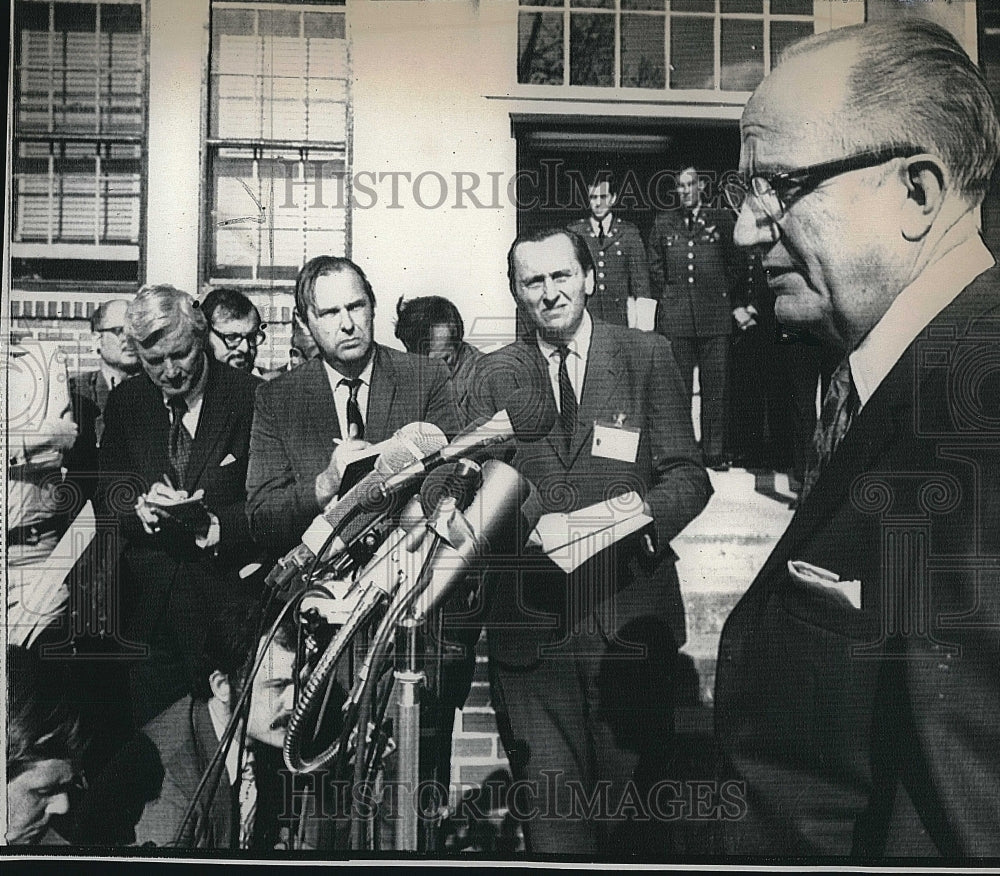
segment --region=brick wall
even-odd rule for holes
[[[10,310],[12,336],[59,341],[70,374],[98,368],[99,360],[95,350],[95,341],[90,329],[89,320],[97,306],[104,301],[128,296],[117,293],[36,292],[15,289],[11,291]],[[265,343],[259,348],[257,363],[263,370],[283,367],[287,362],[291,336],[292,296],[286,293],[265,293],[250,295],[267,326]]]

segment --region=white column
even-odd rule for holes
[[[147,283],[169,283],[197,295],[201,177],[201,148],[204,129],[203,102],[207,72],[209,25],[209,0],[149,0],[149,80],[148,171],[145,254]]]

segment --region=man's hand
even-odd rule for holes
[[[323,508],[337,495],[345,467],[352,461],[353,457],[370,447],[370,443],[357,439],[355,426],[350,427],[349,437],[337,444],[326,469],[317,476],[315,482],[315,493],[318,504]]]
[[[189,498],[187,490],[178,490],[169,484],[162,481],[155,482],[148,492],[139,498],[135,510],[147,534],[153,534],[159,532],[164,522],[172,517],[170,507]]]

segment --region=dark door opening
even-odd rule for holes
[[[677,174],[693,165],[706,180],[706,199],[714,205],[721,206],[719,180],[739,167],[739,129],[736,121],[684,122],[609,118],[583,123],[532,119],[514,120],[514,132],[517,142],[518,187],[518,234],[544,226],[563,226],[588,214],[587,186],[599,171],[612,171],[622,188],[615,214],[637,225],[645,242],[657,212],[678,207],[674,188]]]

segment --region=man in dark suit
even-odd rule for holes
[[[667,342],[657,335],[591,320],[585,306],[594,289],[594,270],[584,240],[571,232],[552,228],[520,238],[509,251],[511,293],[536,334],[483,358],[478,373],[484,376],[471,400],[474,415],[488,415],[503,400],[490,397],[489,373],[512,371],[517,381],[554,396],[560,416],[550,433],[534,444],[518,444],[513,464],[537,488],[524,510],[530,521],[550,512],[573,512],[635,491],[654,522],[603,551],[568,575],[539,551],[526,550],[515,572],[499,575],[489,600],[488,635],[493,696],[508,757],[529,798],[510,807],[525,818],[525,837],[531,852],[583,854],[648,852],[657,831],[646,826],[634,834],[624,825],[622,801],[633,795],[645,805],[648,786],[666,772],[672,725],[672,677],[677,648],[685,641],[684,615],[671,541],[704,507],[712,491],[694,441],[686,398]],[[580,808],[582,799],[596,800],[593,812]]]
[[[835,372],[823,406],[813,477],[789,528],[723,628],[717,673],[716,727],[724,771],[744,787],[743,817],[726,825],[726,851],[741,855],[852,856],[866,861],[892,856],[996,857],[1000,852],[1000,617],[995,569],[1000,558],[1000,444],[997,430],[1000,390],[996,361],[1000,276],[978,233],[977,212],[1000,154],[1000,128],[984,78],[951,34],[917,18],[836,29],[792,46],[748,102],[741,124],[743,182],[726,190],[738,214],[735,242],[761,251],[781,323],[811,326],[830,320],[846,344],[847,356]]]
[[[103,412],[112,389],[126,379],[140,372],[141,366],[136,353],[124,334],[124,322],[128,300],[116,299],[103,303],[94,310],[90,322],[98,343],[97,350],[100,360],[99,368],[70,378],[70,386],[74,404],[74,417],[80,427],[81,435],[92,433],[94,445],[99,446],[104,431]]]
[[[252,562],[256,554],[246,517],[244,493],[255,382],[250,375],[219,363],[206,354],[207,323],[191,296],[170,286],[146,286],[130,304],[126,316],[126,331],[135,346],[145,373],[111,391],[105,412],[105,430],[100,452],[100,503],[103,513],[115,517],[124,549],[121,587],[128,638],[147,644],[150,655],[132,666],[133,720],[140,726],[185,693],[192,663],[200,652],[207,626],[223,605],[247,588],[238,571]],[[191,497],[198,491],[204,491],[200,501]]]
[[[594,318],[613,324],[624,326],[635,324],[628,321],[629,299],[650,298],[649,273],[645,250],[638,228],[612,213],[619,193],[613,176],[603,174],[588,189],[590,215],[569,225],[569,229],[585,240],[595,266],[595,289],[587,308]]]
[[[457,431],[457,418],[445,364],[378,345],[373,340],[374,293],[362,270],[348,259],[322,255],[305,264],[296,284],[296,307],[322,355],[260,387],[253,426],[247,487],[249,523],[257,540],[275,554],[283,553],[296,545],[305,529],[337,493],[346,457],[388,437],[409,422],[430,422],[452,437]]]
[[[299,810],[305,795],[293,799],[294,783],[283,764],[280,755],[292,710],[297,624],[286,614],[272,642],[257,638],[259,605],[246,601],[216,618],[191,680],[191,692],[147,724],[92,783],[80,820],[78,842],[88,845],[154,845],[158,847],[269,850],[277,848],[316,848],[321,820],[309,817],[301,846],[295,843]],[[266,645],[260,667],[250,684],[249,698],[226,753],[217,761],[187,823],[184,817],[231,721],[248,670]]]
[[[661,213],[656,218],[649,240],[650,275],[654,296],[658,298],[657,330],[671,340],[674,355],[690,399],[693,391],[693,371],[698,366],[701,406],[701,445],[705,464],[717,470],[728,469],[725,447],[727,414],[727,381],[730,339],[735,310],[743,305],[746,271],[743,259],[732,243],[733,218],[726,209],[708,207],[701,202],[704,185],[694,168],[687,168],[678,177],[677,186],[682,208]]]

